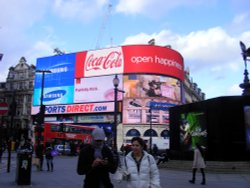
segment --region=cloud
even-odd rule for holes
[[[108,0],[55,0],[54,3],[53,8],[56,14],[62,18],[73,19],[82,20],[80,21],[88,22],[97,16],[101,11],[104,6],[108,4]]]
[[[185,35],[180,35],[168,30],[163,30],[156,33],[149,34],[145,33],[140,33],[136,35],[127,37],[122,45],[131,44],[146,44],[151,39],[155,37],[156,45],[164,46],[170,44],[174,50],[176,50],[181,53],[184,59],[185,67],[189,69],[191,76],[195,75],[194,81],[198,82],[198,86],[204,91],[205,88],[208,98],[209,98],[217,93],[221,93],[221,95],[233,95],[240,94],[241,90],[238,85],[242,82],[244,69],[239,44],[239,39],[246,40],[250,38],[250,31],[244,32],[236,36],[230,34],[220,27],[216,27],[205,30],[201,30],[188,33]],[[218,84],[211,84],[216,83]]]
[[[242,90],[239,86],[239,84],[235,84],[233,85],[226,91],[226,95],[230,95],[230,96],[242,94]]]
[[[239,36],[232,36],[225,31],[220,27],[215,27],[207,30],[203,30],[191,32],[185,35],[181,35],[173,33],[169,30],[163,30],[158,33],[148,34],[144,33],[140,33],[136,35],[127,37],[123,44],[134,44],[147,43],[150,39],[155,38],[156,42],[156,45],[171,45],[173,49],[174,49],[181,53],[184,58],[185,62],[190,65],[192,69],[197,70],[205,68],[211,70],[220,70],[224,68],[230,66],[233,70],[238,70],[238,66],[231,63],[235,60],[240,60],[239,52],[240,54],[239,41],[240,38],[244,38],[250,37],[250,33],[246,32]],[[188,63],[192,61],[192,64]]]
[[[119,0],[119,1],[115,9],[117,13],[122,13],[128,15],[145,15],[151,17],[157,17],[161,15],[165,14],[169,11],[179,6],[188,6],[190,7],[199,5],[204,4],[212,3],[213,1],[208,2],[204,0],[184,0],[186,1],[180,0],[174,0],[176,1],[168,0]]]

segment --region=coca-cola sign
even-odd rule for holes
[[[96,76],[103,75],[116,74],[123,73],[124,65],[123,54],[121,46],[116,48],[113,48],[100,50],[92,51],[87,52],[87,53],[84,65],[84,73],[85,77]]]

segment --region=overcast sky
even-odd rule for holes
[[[6,81],[8,70],[11,66],[15,66],[23,55],[26,59],[28,64],[36,65],[36,58],[54,55],[53,48],[58,48],[67,53],[128,44],[146,44],[150,39],[155,38],[156,45],[171,45],[171,47],[181,53],[184,59],[185,69],[189,69],[191,78],[206,95],[207,99],[221,96],[236,95],[241,95],[243,90],[239,88],[239,84],[243,82],[244,63],[241,54],[241,50],[239,45],[239,41],[244,42],[247,47],[250,47],[250,26],[249,22],[250,18],[250,0],[244,0],[124,0],[13,0],[0,0],[0,53],[5,54],[0,64],[0,82]]]

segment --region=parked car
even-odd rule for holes
[[[71,151],[70,146],[66,145],[55,145],[54,148],[60,155],[70,155],[71,153]]]

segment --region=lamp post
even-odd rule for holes
[[[150,143],[149,141],[150,147],[150,154],[152,154],[152,110],[153,109],[149,108],[149,114],[150,112],[149,116],[150,115],[149,119],[150,117],[150,141],[149,139]]]
[[[13,131],[14,117],[16,114],[16,105],[17,105],[15,97],[16,94],[15,91],[12,93],[12,101],[10,105],[9,113],[10,117],[10,128],[8,124],[8,133],[7,131],[8,137],[8,153],[7,166],[7,170],[8,174],[10,172],[11,158],[11,143],[13,140]]]
[[[117,121],[118,107],[117,103],[118,97],[118,86],[120,81],[117,75],[116,74],[113,80],[114,90],[114,118],[113,133],[114,134],[113,137],[113,148],[116,152],[117,150]]]
[[[43,105],[43,101],[44,85],[44,78],[46,73],[53,73],[49,70],[36,70],[37,73],[41,73],[42,74],[41,85],[41,89],[40,104],[40,113],[39,111],[40,120],[38,124],[38,127],[37,127],[39,131],[38,132],[38,140],[40,143],[41,139],[42,135],[41,136],[41,131],[43,122],[44,114],[44,110],[45,110]]]
[[[243,89],[243,91],[242,95],[250,95],[250,84],[248,76],[247,64],[247,60],[248,62],[250,59],[247,59],[247,57],[250,57],[250,48],[246,49],[246,47],[244,43],[240,41],[240,46],[242,51],[242,55],[244,62],[245,67],[244,74],[244,78],[243,83],[242,83],[238,86]]]

